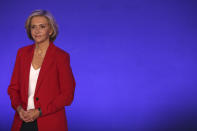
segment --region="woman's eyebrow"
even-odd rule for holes
[[[33,24],[30,26],[36,26],[39,25],[37,26],[42,25],[48,25],[46,24]]]

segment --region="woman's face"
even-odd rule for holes
[[[32,18],[31,23],[31,27],[30,25],[31,30],[31,34],[35,43],[39,43],[37,44],[42,43],[48,41],[49,41],[49,37],[52,32],[52,31],[48,23],[47,19],[43,16],[36,16]]]

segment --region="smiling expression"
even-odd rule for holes
[[[31,23],[31,33],[32,37],[36,44],[37,43],[43,43],[49,41],[49,38],[52,33],[52,31],[49,24],[47,19],[43,16],[36,16],[32,18]]]

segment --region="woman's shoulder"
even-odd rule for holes
[[[22,54],[27,53],[31,51],[33,47],[33,44],[25,46],[23,46],[19,48],[18,49],[17,54]]]
[[[56,55],[59,57],[68,57],[69,55],[70,54],[66,51],[56,46],[55,45],[56,49]]]
[[[60,64],[63,63],[65,64],[65,62],[68,63],[70,62],[70,57],[69,53],[62,49],[56,46],[55,45],[56,49],[56,55],[55,59],[56,57],[56,62]]]
[[[23,46],[18,49],[18,52],[24,52],[29,51],[33,48],[33,44],[25,46]]]

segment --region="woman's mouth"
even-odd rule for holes
[[[42,36],[35,36],[35,38],[40,38]]]

